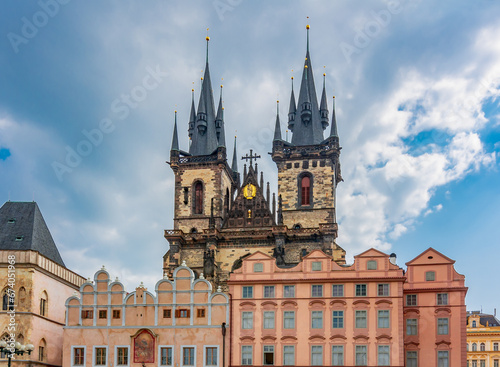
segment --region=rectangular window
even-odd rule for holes
[[[449,352],[447,351],[438,351],[438,367],[449,367]]]
[[[275,312],[273,311],[264,311],[263,315],[264,317],[264,329],[274,329],[275,327]]]
[[[485,360],[480,360],[480,367],[485,367]]]
[[[332,287],[332,297],[343,297],[344,295],[344,285],[342,284],[333,284]]]
[[[163,312],[163,318],[171,318],[171,309],[164,309]]]
[[[160,360],[161,366],[172,366],[173,364],[173,351],[172,347],[162,347],[160,351],[161,355],[161,362]]]
[[[314,329],[319,329],[323,328],[323,311],[312,311],[311,314],[311,328]]]
[[[73,365],[76,366],[83,366],[85,362],[85,349],[81,347],[77,347],[73,348]]]
[[[120,314],[121,314],[120,310],[113,310],[112,314],[113,318],[114,319],[118,319],[120,318]]]
[[[82,310],[82,319],[92,319],[93,317],[93,310]]]
[[[261,263],[255,263],[253,267],[254,268],[254,272],[263,272],[263,264]]]
[[[182,362],[183,360],[183,366],[194,366],[195,364],[194,362],[195,358],[194,347],[184,347],[182,348],[183,354]]]
[[[295,347],[292,345],[284,345],[283,348],[283,365],[287,365],[290,366],[295,365]]]
[[[321,285],[312,285],[311,288],[311,296],[314,297],[322,297],[323,295],[323,286]]]
[[[252,365],[253,363],[253,346],[242,346],[241,353],[241,364],[244,365]]]
[[[365,310],[356,310],[355,313],[355,327],[358,328],[366,328],[367,326],[367,311]]]
[[[437,296],[437,305],[448,305],[448,294],[446,293],[438,293]]]
[[[40,300],[40,315],[42,316],[46,316],[46,300],[42,298]]]
[[[242,312],[242,329],[252,329],[253,327],[253,312],[245,311],[246,312]]]
[[[283,314],[283,325],[284,329],[294,329],[295,327],[295,311],[284,311]]]
[[[390,320],[390,311],[388,310],[378,310],[378,321],[377,319],[378,328],[389,328]]]
[[[356,284],[355,289],[355,295],[358,297],[366,297],[367,295],[367,285],[365,284]]]
[[[127,366],[128,364],[128,348],[126,347],[118,347],[117,350],[117,358],[116,365],[119,366]]]
[[[390,364],[390,349],[388,345],[379,345],[378,348],[378,366],[389,366]]]
[[[418,351],[407,351],[406,354],[406,367],[418,367],[417,352]]]
[[[416,294],[412,294],[410,295],[406,295],[406,306],[417,306],[417,296]]]
[[[496,359],[492,362],[494,362],[494,366],[492,367],[499,367],[499,363],[500,364],[498,359]]]
[[[203,308],[201,309],[197,309],[197,317],[200,318],[204,318],[205,316],[205,309]]]
[[[107,310],[99,310],[99,319],[106,319],[107,317]]]
[[[344,311],[332,311],[332,328],[344,328]]]
[[[44,359],[45,353],[44,348],[43,346],[39,346],[39,353],[38,360],[40,361],[44,361]]]
[[[242,298],[253,298],[253,286],[243,286],[242,289]]]
[[[371,260],[367,262],[367,270],[376,270],[377,268],[377,261],[373,260]]]
[[[344,366],[344,346],[340,345],[333,345],[332,348],[332,365],[335,366]]]
[[[190,316],[190,310],[186,309],[180,309],[176,310],[176,317],[179,318],[189,318]]]
[[[275,286],[264,286],[264,298],[274,298],[275,296]]]
[[[435,272],[433,271],[429,271],[425,273],[425,280],[428,281],[434,281],[435,279]]]
[[[322,269],[322,263],[318,261],[314,262],[312,262],[312,271],[321,271]]]
[[[367,366],[367,346],[365,345],[356,345],[355,348],[355,361],[357,366]]]
[[[494,342],[493,345],[493,350],[495,351],[499,351],[499,344],[498,342]]]
[[[406,334],[409,335],[417,335],[418,331],[417,326],[417,319],[407,319],[406,322]]]
[[[106,364],[106,348],[98,347],[96,347],[95,350],[95,365],[98,366],[105,366]]]
[[[438,335],[448,335],[449,331],[448,333],[449,319],[447,318],[439,318],[437,319],[438,331]]]
[[[378,284],[378,296],[383,296],[388,297],[390,294],[389,288],[389,284]]]
[[[274,346],[272,345],[264,345],[263,348],[263,359],[264,365],[274,365]]]
[[[473,360],[472,363],[472,367],[479,367],[477,365],[477,361],[475,360]]]
[[[311,365],[316,366],[322,366],[323,364],[323,346],[314,345],[312,346],[311,347]]]
[[[218,364],[218,354],[217,347],[206,347],[205,350],[205,365],[208,366],[217,366]]]
[[[295,286],[293,285],[285,285],[283,289],[283,296],[286,298],[291,298],[295,297]]]

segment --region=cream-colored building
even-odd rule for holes
[[[22,344],[34,344],[34,350],[31,355],[25,354],[12,359],[12,366],[28,365],[33,366],[62,366],[63,327],[65,320],[65,300],[75,292],[84,281],[84,278],[66,268],[37,204],[33,202],[7,202],[0,209],[0,286],[2,298],[2,306],[0,310],[0,335],[2,340],[9,340],[11,336]],[[7,366],[8,360],[3,353],[0,357],[0,366]],[[10,323],[11,315],[15,316],[15,325]],[[10,297],[13,290],[14,298]]]
[[[467,367],[500,367],[500,322],[494,315],[484,314],[478,311],[468,312],[467,323]]]

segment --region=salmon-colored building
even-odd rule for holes
[[[318,250],[308,253],[297,266],[286,268],[276,266],[275,259],[259,251],[244,259],[241,267],[231,274],[228,284],[232,297],[231,366],[255,365],[296,366],[324,365],[337,366],[399,366],[444,367],[465,365],[465,319],[461,319],[465,306],[464,277],[454,271],[452,261],[431,248],[410,262],[406,273],[395,264],[395,259],[373,248],[355,257],[354,265],[347,266],[339,265],[329,256]],[[434,271],[434,280],[425,281],[425,273]]]
[[[229,304],[227,295],[218,291],[213,293],[211,283],[202,278],[196,279],[192,270],[185,266],[180,266],[174,271],[172,279],[165,278],[157,281],[154,295],[141,285],[129,294],[118,280],[112,281],[108,273],[104,268],[95,273],[93,282],[88,281],[80,288],[80,294],[69,298],[66,302],[67,312],[64,334],[63,366],[173,366],[177,367],[198,366],[224,366],[228,358],[229,350],[225,333],[229,323]]]

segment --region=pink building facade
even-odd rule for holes
[[[275,259],[258,251],[244,259],[241,267],[232,273],[228,282],[231,296],[232,327],[231,332],[231,366],[295,365],[300,366],[326,365],[331,366],[407,366],[433,367],[465,366],[465,322],[461,322],[465,298],[464,277],[454,271],[453,262],[431,249],[409,262],[407,274],[387,255],[375,249],[371,249],[355,257],[354,265],[341,266],[319,250],[308,253],[296,267],[284,268],[277,267]],[[428,271],[435,271],[435,280],[424,283],[422,276]],[[414,293],[418,293],[416,305],[412,305]],[[447,300],[447,305],[437,305],[438,297],[441,304]],[[412,327],[416,317],[416,330]]]
[[[227,365],[229,350],[225,332],[229,324],[229,304],[227,295],[220,292],[213,292],[211,284],[203,278],[196,279],[192,270],[185,266],[180,266],[173,272],[173,279],[164,278],[157,282],[154,295],[141,285],[133,292],[127,293],[119,280],[112,282],[105,268],[95,273],[93,282],[88,281],[80,288],[80,294],[69,298],[66,302],[66,325],[64,331],[63,366],[168,366],[182,367],[201,366],[213,367]]]

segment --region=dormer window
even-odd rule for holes
[[[24,237],[22,236],[16,236],[15,241],[22,241]]]
[[[8,221],[9,224],[13,224],[17,221],[16,220],[15,218],[12,218],[8,219]]]

